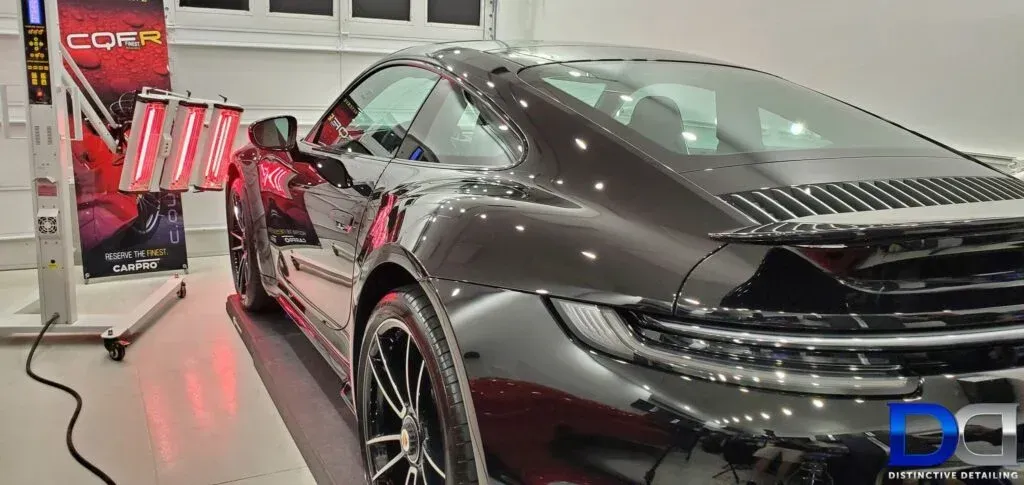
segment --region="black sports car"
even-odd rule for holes
[[[250,126],[251,144],[234,154],[227,203],[236,290],[250,311],[281,305],[348,384],[344,392],[358,418],[368,480],[375,484],[552,484],[764,483],[839,484],[912,483],[889,466],[890,402],[931,401],[954,411],[970,403],[1016,403],[1020,400],[1024,341],[1024,183],[957,151],[862,110],[763,72],[676,52],[624,47],[482,41],[411,48],[382,59],[351,84],[307,135],[297,138],[296,118],[282,115]],[[933,422],[922,416],[908,423],[907,453],[927,453],[943,441]],[[1000,445],[999,427],[961,427],[961,438],[977,451]],[[953,458],[935,470],[987,470]]]

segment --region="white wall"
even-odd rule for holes
[[[1017,0],[903,0],[824,1],[820,0],[594,0],[534,0],[534,38],[549,40],[578,40],[662,47],[705,55],[769,71],[861,106],[966,151],[1024,157],[1024,54],[1024,3]]]
[[[277,114],[292,114],[298,118],[303,135],[349,82],[364,69],[385,54],[409,46],[432,41],[483,38],[489,24],[490,1],[484,1],[483,27],[447,26],[425,23],[425,0],[413,0],[410,23],[380,23],[350,18],[347,0],[336,0],[334,17],[311,17],[268,13],[268,0],[250,0],[251,12],[241,14],[214,10],[178,8],[176,0],[164,0],[167,17],[173,89],[180,91],[191,90],[194,96],[214,99],[221,94],[246,108],[237,145],[245,144],[244,128],[249,122]],[[27,141],[0,139],[0,154],[4,154],[0,179],[0,270],[35,266]],[[183,199],[189,256],[226,253],[223,193],[184,194]],[[17,85],[10,88],[14,134],[24,136],[24,79],[16,0],[0,0],[0,83]]]
[[[0,153],[2,157],[0,164],[0,269],[13,265],[21,266],[30,261],[34,264],[34,241],[24,238],[32,232],[32,202],[28,190],[30,175],[28,160],[28,143],[25,139],[7,140],[0,137]],[[0,0],[0,84],[12,84],[18,86],[9,88],[10,102],[15,106],[11,113],[14,123],[11,127],[13,137],[24,137],[25,78],[22,60],[24,54],[18,36],[20,24],[17,18],[17,3],[10,0]]]
[[[661,47],[688,51],[761,68],[860,105],[970,152],[1018,157],[1024,155],[1024,91],[1018,87],[1024,76],[1024,57],[1017,52],[1024,41],[1024,4],[1016,0],[919,0],[915,1],[727,0],[499,0],[498,37],[605,42]],[[421,20],[398,26],[350,19],[347,0],[337,0],[334,17],[310,18],[266,13],[268,0],[251,0],[253,12],[245,15],[175,7],[176,0],[166,0],[173,86],[206,98],[222,94],[246,107],[245,122],[280,113],[295,114],[305,130],[354,76],[385,53],[422,42],[485,37],[485,29],[429,25]],[[0,139],[0,152],[4,158],[0,190],[0,269],[34,265],[26,141]],[[224,252],[222,193],[184,195],[190,255]],[[24,85],[15,0],[0,0],[0,84]],[[24,87],[11,88],[14,120],[23,121]],[[413,0],[413,17],[423,17],[423,0]],[[23,123],[14,124],[14,134],[23,134]],[[490,9],[490,0],[484,3],[485,22]]]

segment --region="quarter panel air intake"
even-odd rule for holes
[[[995,176],[912,178],[827,183],[768,188],[722,195],[718,197],[758,223],[780,222],[810,216],[852,212],[864,212],[882,210],[1009,200],[1024,200],[1024,182],[1011,177]]]

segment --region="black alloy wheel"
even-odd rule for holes
[[[474,457],[468,432],[467,417],[452,363],[452,356],[435,313],[422,289],[417,285],[403,288],[384,297],[374,310],[363,338],[359,369],[359,390],[360,432],[370,485],[442,485],[448,483],[477,484]]]
[[[258,273],[252,241],[248,229],[252,225],[246,203],[246,197],[244,182],[241,178],[236,178],[231,184],[227,202],[228,240],[230,262],[235,290],[241,297],[244,308],[251,311],[259,311],[267,308],[272,301],[271,297],[267,294]]]

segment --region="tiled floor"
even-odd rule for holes
[[[86,403],[74,437],[80,452],[112,476],[119,485],[208,485],[229,483],[235,485],[299,485],[315,483],[255,369],[249,355],[225,313],[224,302],[232,288],[226,258],[192,259],[192,274],[188,275],[188,297],[170,307],[166,314],[131,345],[123,362],[111,362],[99,343],[45,342],[35,356],[34,369],[40,375],[71,385],[81,393]],[[75,405],[70,396],[32,381],[23,369],[31,340],[0,341],[0,468],[3,483],[33,485],[101,483],[78,465],[64,448],[65,428]],[[164,278],[96,283],[78,289],[80,313],[112,313],[125,311],[165,280]],[[36,281],[32,270],[0,273],[0,311],[31,295]]]

